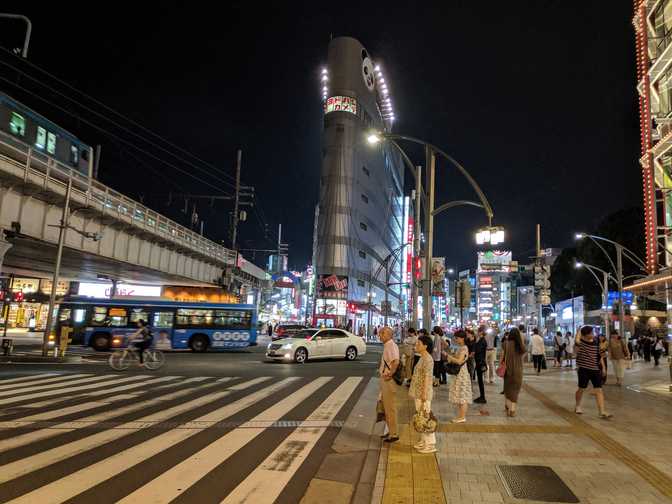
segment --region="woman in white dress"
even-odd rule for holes
[[[433,396],[433,372],[434,362],[431,352],[433,348],[433,341],[428,335],[418,336],[415,347],[415,351],[419,353],[420,357],[414,369],[409,392],[409,396],[415,400],[415,407],[417,412],[422,410],[427,411],[431,411],[431,403]],[[420,442],[413,446],[421,453],[432,453],[436,452],[436,442],[435,433],[420,433]]]
[[[472,385],[469,373],[465,364],[468,357],[468,349],[465,344],[466,334],[463,330],[457,330],[453,336],[453,341],[457,344],[458,349],[454,355],[447,355],[447,362],[461,365],[458,373],[451,382],[449,392],[449,402],[457,406],[458,410],[458,415],[452,419],[452,423],[465,423],[468,406],[472,401]]]

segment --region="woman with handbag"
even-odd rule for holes
[[[416,416],[420,415],[424,418],[430,418],[431,408],[431,403],[433,396],[433,377],[434,361],[431,353],[433,349],[433,341],[429,336],[423,335],[417,338],[415,349],[420,355],[418,362],[413,371],[409,393],[409,396],[415,400]],[[413,447],[421,453],[432,453],[436,452],[436,440],[434,432],[427,432],[423,429],[420,433],[420,441]],[[418,423],[414,421],[414,425]]]
[[[527,351],[520,332],[516,327],[510,330],[506,343],[503,345],[503,356],[499,366],[504,368],[498,370],[498,374],[503,374],[504,382],[505,405],[507,416],[512,417],[516,416],[516,409],[519,393],[522,386],[523,374],[523,357]]]
[[[457,374],[450,384],[449,395],[449,402],[458,407],[458,416],[452,419],[452,423],[465,423],[468,406],[472,401],[472,385],[471,380],[467,366],[464,365],[468,358],[469,351],[465,343],[466,337],[466,333],[462,330],[457,330],[453,336],[453,341],[457,344],[458,349],[455,355],[447,355],[448,366],[456,367],[455,365],[459,366],[459,371],[455,373],[449,369],[449,374]]]

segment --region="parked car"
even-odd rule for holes
[[[271,337],[272,341],[286,338],[294,335],[301,330],[305,329],[305,326],[296,324],[293,325],[289,324],[283,325],[278,325],[273,333]]]
[[[362,338],[342,329],[324,328],[326,329],[313,328],[301,330],[292,336],[277,342],[272,342],[267,346],[266,358],[273,360],[302,363],[310,359],[339,358],[354,361],[358,356],[366,354],[366,345]]]

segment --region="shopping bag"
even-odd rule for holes
[[[385,413],[384,406],[382,400],[378,400],[377,402],[376,409],[376,422],[380,422],[385,420]]]

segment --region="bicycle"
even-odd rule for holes
[[[134,347],[129,346],[118,350],[111,354],[108,360],[110,367],[117,371],[127,370],[133,361],[139,361],[139,357],[137,349]],[[148,348],[143,351],[143,364],[146,369],[151,370],[157,370],[165,364],[165,357],[162,351],[152,348]]]

